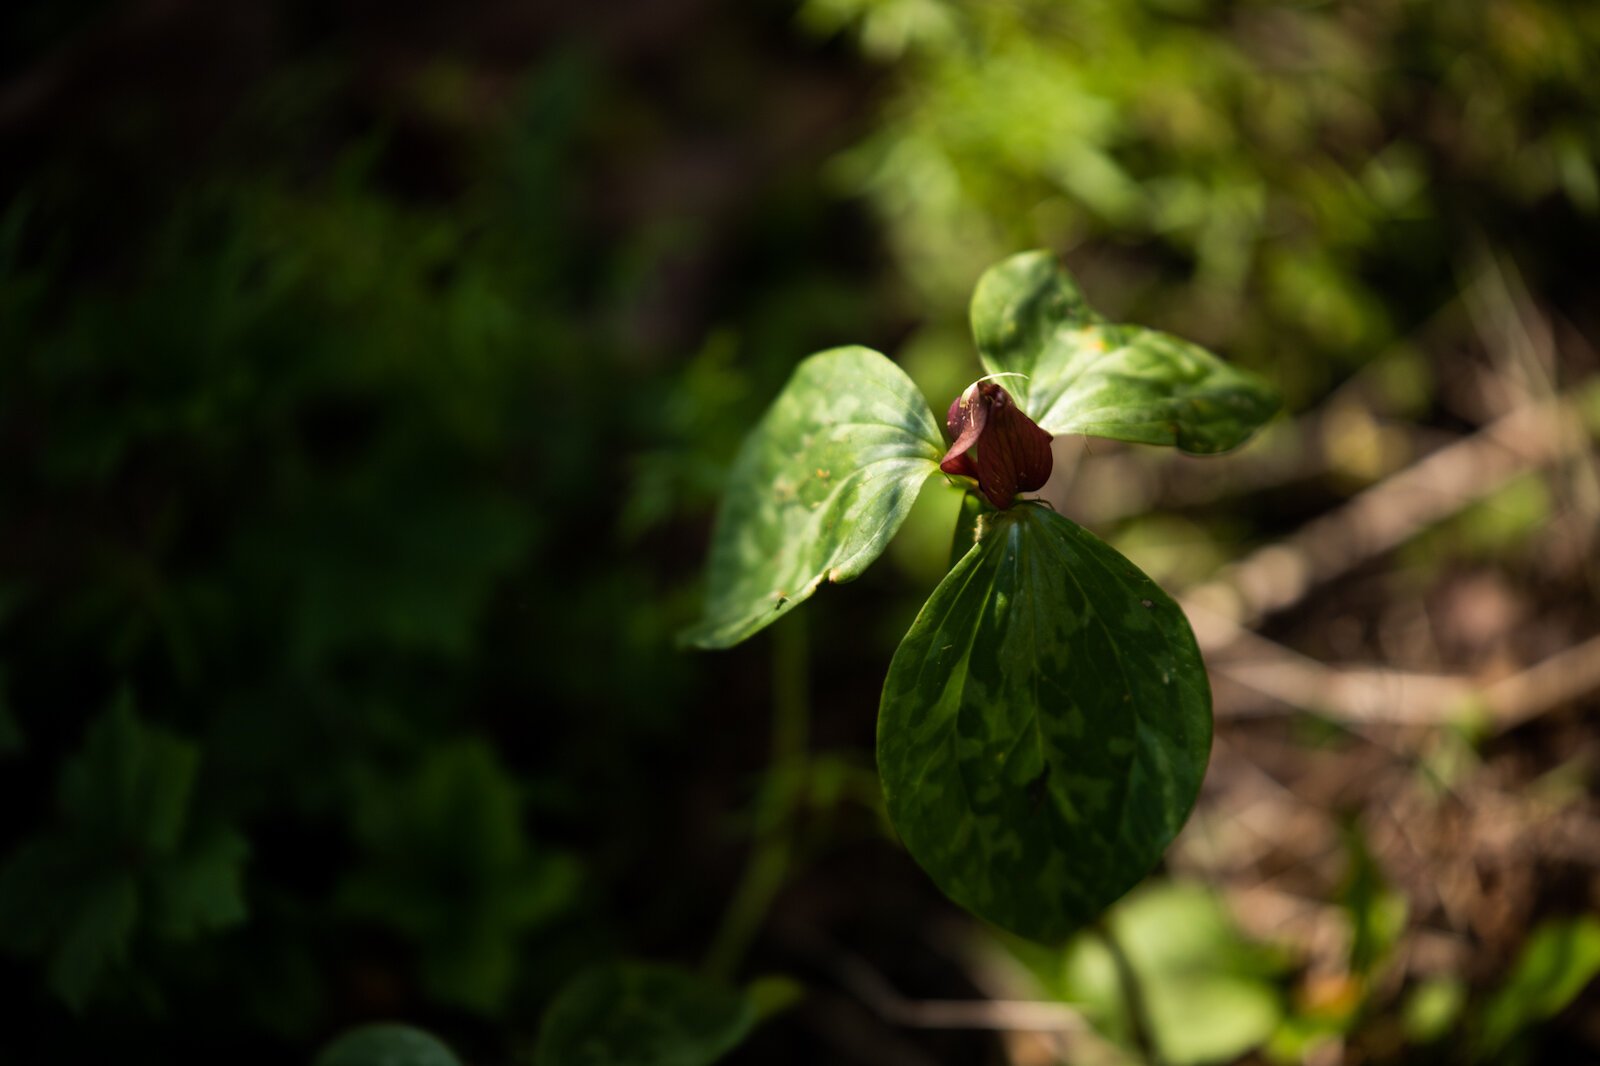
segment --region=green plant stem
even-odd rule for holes
[[[1135,1049],[1143,1060],[1151,1066],[1164,1066],[1164,1062],[1156,1045],[1140,978],[1109,924],[1103,917],[1093,925],[1094,931],[1106,948],[1112,960],[1128,1021],[1131,1038]]]
[[[952,569],[971,549],[975,542],[977,522],[985,506],[976,492],[966,491],[957,514],[957,521],[953,534],[947,569]]]
[[[795,825],[806,787],[809,725],[808,646],[804,615],[795,614],[773,627],[773,673],[771,757],[768,773],[769,799],[758,815],[756,832],[743,874],[706,955],[702,968],[708,976],[721,980],[732,979],[792,867],[795,848]]]

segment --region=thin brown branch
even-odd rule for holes
[[[1251,706],[1220,699],[1216,712],[1223,717],[1269,712],[1276,705],[1325,713],[1346,722],[1397,725],[1438,725],[1458,718],[1475,705],[1487,713],[1496,731],[1503,731],[1600,690],[1600,635],[1553,655],[1515,674],[1487,685],[1464,675],[1426,673],[1374,667],[1334,667],[1310,658],[1248,630],[1188,599],[1183,602],[1213,675],[1267,698],[1264,704]]]
[[[1264,547],[1225,569],[1219,577],[1191,591],[1185,599],[1242,626],[1251,626],[1266,616],[1299,602],[1309,591],[1402,544],[1426,528],[1493,494],[1521,473],[1541,468],[1571,453],[1582,431],[1574,403],[1566,399],[1527,404],[1500,418],[1472,436],[1434,452],[1361,493],[1340,508],[1309,523],[1284,540]]]
[[[1090,1031],[1090,1026],[1078,1011],[1066,1004],[1055,1001],[990,999],[986,1000],[915,1000],[905,997],[875,968],[864,959],[840,946],[825,934],[812,928],[801,929],[788,925],[783,936],[794,947],[810,957],[836,980],[838,985],[888,1023],[913,1028],[1077,1033]]]
[[[1480,696],[1498,730],[1507,730],[1548,711],[1600,690],[1600,635],[1578,645],[1554,654],[1525,670],[1483,689]]]

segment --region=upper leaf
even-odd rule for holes
[[[971,307],[972,326],[982,362],[991,373],[1022,374],[1027,380],[1013,383],[1021,407],[1043,428],[1053,434],[1079,433],[1147,444],[1174,445],[1186,452],[1211,455],[1240,445],[1275,412],[1280,402],[1274,390],[1256,375],[1230,366],[1200,347],[1167,334],[1137,326],[1108,324],[1089,307],[1078,287],[1049,253],[1037,251],[1018,254],[989,269],[977,284]]]
[[[894,657],[883,693],[878,726],[878,760],[888,811],[906,846],[947,895],[993,923],[1044,943],[1062,940],[1137,883],[1177,833],[1197,797],[1211,745],[1210,693],[1191,628],[1175,603],[1128,560],[1078,526],[1039,504],[1025,503],[984,517],[979,540],[936,588]]]
[[[756,1022],[756,1010],[747,995],[671,967],[638,963],[622,963],[596,967],[581,974],[564,988],[546,1013],[535,1056],[536,1066],[709,1066],[740,1043]]]
[[[934,416],[908,376],[884,356],[859,346],[821,352],[804,360],[742,448],[734,464],[718,516],[711,551],[705,611],[701,621],[681,635],[684,643],[704,648],[727,648],[754,634],[809,597],[825,581],[840,583],[855,578],[881,553],[905,519],[925,479],[936,470],[944,448]]]

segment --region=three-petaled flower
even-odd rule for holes
[[[978,488],[993,506],[1002,510],[1010,508],[1019,492],[1042,489],[1052,470],[1051,434],[1042,429],[1017,406],[1009,393],[995,382],[981,380],[972,384],[951,404],[947,417],[947,429],[953,441],[939,468],[947,474],[976,478]]]

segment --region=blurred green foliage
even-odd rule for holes
[[[1183,1064],[1229,1061],[1266,1042],[1286,1014],[1284,998],[1278,986],[1287,966],[1276,953],[1241,936],[1221,899],[1203,885],[1153,880],[1136,890],[1106,913],[1104,928],[1115,939],[1139,985],[1149,1038],[1164,1061]],[[1049,994],[1080,1007],[1100,1032],[1128,1047],[1133,1045],[1132,1026],[1116,960],[1106,941],[1107,932],[1092,930],[1079,935],[1060,953],[1017,942],[1012,947]]]
[[[52,988],[69,1004],[79,1009],[99,990],[110,969],[131,966],[135,937],[156,947],[234,925],[246,917],[241,885],[247,845],[234,829],[209,823],[205,808],[194,800],[200,754],[196,746],[164,731],[146,726],[135,714],[126,693],[90,726],[83,749],[63,767],[57,791],[57,826],[21,844],[0,871],[0,927],[6,948],[45,957]]]
[[[714,350],[680,379],[635,357],[602,322],[629,264],[588,253],[570,210],[574,133],[600,90],[583,62],[558,58],[535,72],[509,125],[482,146],[481,171],[457,203],[430,206],[385,191],[377,172],[386,141],[375,133],[316,178],[222,170],[176,192],[164,216],[125,219],[109,254],[97,218],[47,184],[11,203],[0,238],[0,437],[7,550],[0,571],[0,751],[28,759],[3,782],[7,830],[30,835],[3,856],[0,942],[76,1010],[125,1019],[151,1057],[162,1010],[191,1012],[190,1043],[260,1032],[301,1047],[332,1020],[391,1012],[499,1014],[512,998],[544,994],[609,933],[602,894],[579,895],[584,862],[545,834],[634,856],[663,845],[639,761],[662,757],[694,674],[669,645],[690,580],[624,548],[705,505],[722,459],[667,451],[740,400],[743,379]],[[36,1026],[7,1040],[45,1039],[58,1000],[33,991]],[[35,823],[29,813],[61,763],[56,816]],[[94,1047],[93,1033],[79,1029],[59,1053]],[[199,1012],[216,987],[234,992]],[[632,479],[656,487],[629,497]]]
[[[535,1066],[708,1066],[740,1043],[757,1020],[756,1006],[748,995],[670,967],[639,962],[592,968],[580,974],[561,991],[549,1008],[534,1057]]]
[[[390,1023],[381,1023],[361,1027],[342,1034],[318,1053],[313,1066],[460,1066],[460,1060],[443,1044],[428,1033],[407,1026]]]
[[[1569,1004],[1600,971],[1600,919],[1587,915],[1571,919],[1546,921],[1533,931],[1500,987],[1489,996],[1476,1017],[1477,1031],[1473,1049],[1478,1061],[1499,1062],[1526,1059],[1532,1048],[1526,1045],[1509,1052],[1506,1046],[1534,1025],[1555,1015]]]
[[[718,30],[631,68],[602,47],[553,45],[510,73],[443,36],[386,67],[299,6],[283,39],[288,55],[198,152],[177,153],[159,99],[134,98],[99,126],[100,81],[59,125],[89,145],[73,155],[8,152],[0,235],[0,977],[11,1015],[0,1041],[4,1061],[303,1061],[339,1029],[368,1019],[403,1018],[444,1032],[466,1062],[524,1058],[542,1010],[572,973],[626,949],[685,959],[700,953],[732,876],[684,840],[727,811],[761,755],[727,750],[767,688],[759,659],[702,664],[671,651],[671,633],[690,617],[708,510],[737,441],[801,355],[853,338],[895,353],[930,397],[953,396],[971,377],[965,299],[982,266],[1024,246],[1060,249],[1105,311],[1191,336],[1275,377],[1296,409],[1387,347],[1406,417],[1424,413],[1435,369],[1404,345],[1452,296],[1481,246],[1504,255],[1557,310],[1584,310],[1595,221],[1600,10],[1551,0],[1467,0],[1451,4],[807,0],[796,9],[813,34],[845,34],[890,73],[881,110],[851,109],[833,188],[870,206],[877,230],[824,192],[807,154],[771,155],[792,172],[755,178],[736,169],[768,150],[669,152],[806,124],[752,91],[795,46],[788,5],[723,5]],[[923,583],[910,598],[890,579],[837,591],[817,638],[831,665],[818,706],[870,707],[887,653],[944,567],[953,494],[930,493],[890,555]],[[1511,1054],[1537,1054],[1540,1026],[1592,976],[1592,928],[1575,922],[1537,935],[1507,984],[1418,995],[1415,1043],[1463,1010]],[[1212,1048],[1253,1043],[1282,999],[1283,967],[1250,945],[1220,948],[1200,969],[1253,1006]],[[8,10],[0,45],[8,80],[114,8],[97,0]],[[1520,484],[1437,535],[1467,552],[1492,553],[1540,524],[1556,501],[1536,485]],[[858,755],[870,741],[870,715],[817,729],[834,792],[876,804]],[[1218,543],[1249,534],[1244,518],[1192,519],[1170,529],[1201,541],[1166,571],[1198,575]],[[725,167],[736,176],[698,201],[681,190]],[[860,77],[859,60],[832,43],[829,75]],[[803,103],[829,86],[800,79],[772,96]],[[1176,536],[1155,525],[1125,533],[1153,551]],[[1208,902],[1166,904],[1215,933]],[[478,66],[507,79],[486,105]],[[703,267],[710,294],[675,287]],[[190,76],[156,62],[135,77]],[[108,70],[123,58],[112,21]]]
[[[521,827],[519,789],[482,740],[458,741],[430,753],[410,779],[376,783],[360,792],[353,812],[355,836],[369,858],[341,886],[339,901],[349,914],[399,930],[418,947],[422,981],[433,998],[490,1013],[500,1009],[516,972],[521,935],[570,907],[578,887],[576,860],[562,853],[532,854]]]
[[[807,0],[802,20],[820,34],[850,28],[869,55],[894,64],[898,81],[875,133],[838,161],[837,180],[871,199],[920,302],[956,311],[982,265],[1020,247],[1060,248],[1107,312],[1188,336],[1250,366],[1274,367],[1293,408],[1306,403],[1349,369],[1404,337],[1455,293],[1457,271],[1482,244],[1508,249],[1537,270],[1557,267],[1549,251],[1596,222],[1600,92],[1590,72],[1600,40],[1600,11],[1553,0],[1467,0],[1461,3],[1232,3],[1219,0],[1016,0],[974,5],[937,0]]]

